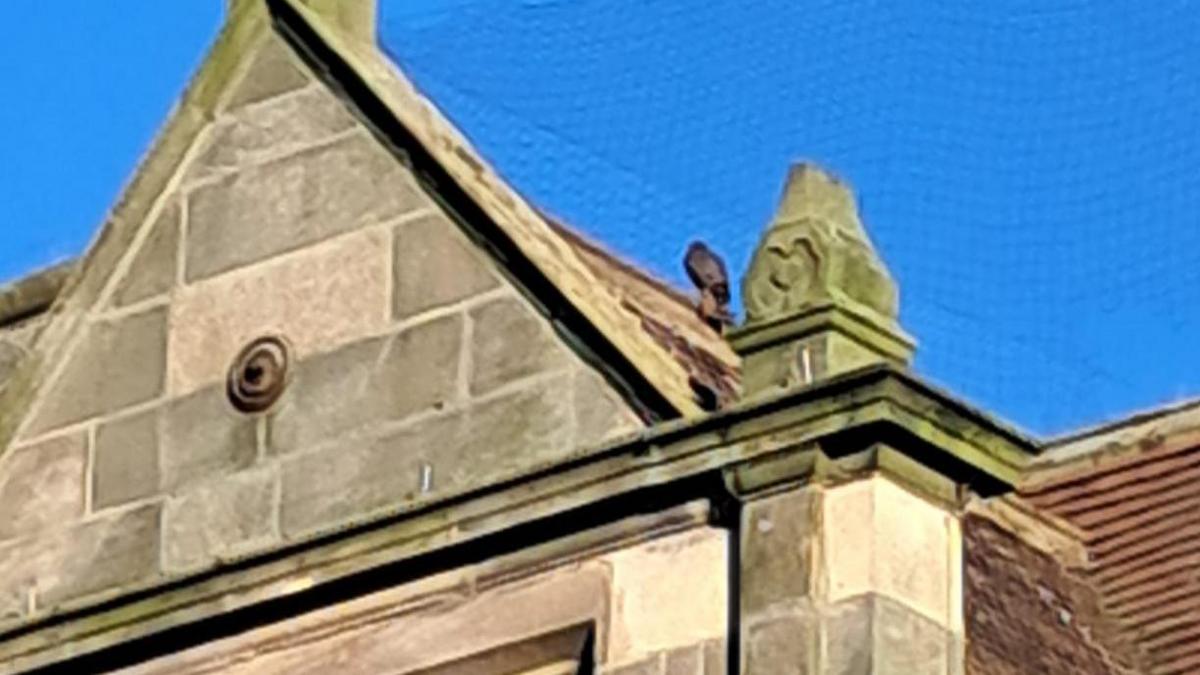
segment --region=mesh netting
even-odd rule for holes
[[[789,161],[812,158],[847,179],[859,193],[868,230],[901,287],[903,324],[919,339],[918,371],[1034,432],[1060,431],[1200,392],[1200,311],[1196,298],[1200,285],[1200,8],[1185,0],[1084,2],[1036,0],[983,3],[759,0],[755,2],[600,0],[453,2],[434,6],[409,0],[383,0],[383,35],[388,51],[518,189],[547,209],[660,275],[686,287],[679,260],[688,240],[700,237],[722,252],[739,275],[771,214]]]

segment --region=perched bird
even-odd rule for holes
[[[723,260],[702,242],[696,241],[689,245],[684,258],[684,267],[690,279],[699,289],[701,296],[697,311],[701,319],[719,333],[723,333],[726,326],[733,324],[733,318],[728,307],[730,297],[727,271]]]

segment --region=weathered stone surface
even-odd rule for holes
[[[823,554],[825,561],[827,599],[834,602],[872,592],[875,588],[873,578],[877,534],[874,525],[874,502],[875,486],[872,478],[838,486],[826,491],[822,498],[823,520]]]
[[[786,604],[808,597],[812,585],[814,538],[820,535],[820,492],[813,489],[799,489],[747,502],[743,510],[742,544],[741,601],[744,616],[753,616],[778,603]]]
[[[569,452],[572,447],[569,377],[565,376],[474,405],[469,414],[469,432],[467,437],[455,447],[445,447],[433,459],[439,489],[457,490],[514,476],[544,464]]]
[[[155,504],[80,523],[74,526],[52,531],[41,537],[21,539],[0,546],[0,589],[30,588],[37,608],[55,607],[65,602],[150,579],[157,574],[160,508]]]
[[[393,337],[376,375],[376,387],[390,417],[397,419],[414,414],[442,409],[456,398],[460,353],[462,348],[463,322],[461,316],[448,316],[409,328]]]
[[[217,475],[230,473],[250,466],[257,456],[256,418],[237,412],[228,401],[223,387],[211,387],[183,398],[170,402],[163,411],[162,460],[163,485],[166,490],[174,492],[189,484]]]
[[[704,675],[704,653],[702,644],[671,650],[665,654],[665,675]]]
[[[0,540],[36,533],[50,528],[63,527],[81,518],[84,510],[84,490],[86,455],[86,442],[84,434],[78,433],[8,452],[0,464],[0,519]]]
[[[884,596],[877,596],[874,600],[874,675],[948,675],[951,671],[951,660],[954,644],[953,635],[937,623]]]
[[[159,215],[146,239],[135,256],[125,277],[120,282],[114,295],[114,305],[124,306],[165,293],[173,287],[176,281],[180,227],[180,208],[177,200],[171,200]]]
[[[271,37],[254,57],[253,61],[242,79],[235,88],[229,100],[228,107],[233,109],[259,101],[275,97],[286,92],[303,87],[312,80],[290,48],[280,38]]]
[[[456,397],[463,328],[462,316],[451,315],[414,326],[393,336],[362,341],[329,353],[309,358],[299,364],[295,380],[278,409],[270,418],[270,442],[273,452],[287,452],[306,447],[370,425],[446,408]]]
[[[470,314],[473,322],[471,390],[473,394],[484,394],[514,380],[564,367],[568,364],[565,350],[545,321],[516,297],[498,299],[474,310]]]
[[[4,339],[4,335],[0,335],[0,387],[9,378],[19,362],[25,355],[25,350],[15,344]]]
[[[345,522],[390,506],[398,507],[418,495],[421,485],[421,465],[426,462],[432,465],[445,454],[463,445],[466,431],[464,416],[456,414],[426,420],[393,435],[359,445],[348,443],[344,446],[285,460],[283,464],[281,522],[285,536],[292,537],[326,526]],[[433,488],[439,488],[442,478],[435,464],[433,476]]]
[[[159,416],[157,411],[149,411],[100,425],[96,432],[92,476],[92,509],[100,509],[147,497],[156,493],[160,486],[158,424]]]
[[[786,673],[800,675],[824,675],[825,671],[816,670],[817,627],[815,619],[809,616],[793,615],[755,624],[747,632],[747,639],[743,644],[746,675],[777,675]]]
[[[874,514],[876,536],[874,581],[880,593],[900,601],[949,629],[962,626],[961,603],[952,599],[952,589],[961,589],[962,560],[961,537],[958,533],[959,525],[956,516],[906,490],[887,478],[876,478]]]
[[[451,222],[439,211],[398,226],[394,241],[394,286],[393,307],[396,318],[406,318],[432,308],[457,302],[499,286],[499,278],[486,254],[457,230],[458,226]]]
[[[199,180],[209,175],[233,171],[307,149],[351,128],[355,122],[345,105],[322,84],[315,84],[250,107],[240,108],[217,122],[206,142],[206,146],[189,170],[191,180]]]
[[[181,572],[204,567],[215,561],[225,560],[264,546],[276,539],[274,506],[277,477],[273,470],[244,472],[217,480],[186,492],[182,497],[169,500],[164,509],[163,542],[165,567],[168,572]]]
[[[605,675],[661,675],[663,671],[662,656],[657,654],[655,655],[635,662],[613,667],[605,667],[600,671]]]
[[[822,644],[821,653],[823,657],[821,673],[833,675],[871,675],[875,663],[873,657],[873,634],[874,598],[868,595],[842,601],[825,610],[820,629]]]
[[[470,569],[434,576],[438,584],[429,584],[430,578],[393,587],[370,595],[238,633],[231,637],[136,665],[121,672],[127,675],[196,675],[219,672],[223,675],[315,675],[334,673],[473,675],[514,672],[504,667],[496,671],[474,669],[470,657],[527,645],[539,651],[546,646],[540,638],[559,631],[572,633],[583,624],[606,625],[606,576],[598,565],[557,570],[476,594],[470,592]],[[465,658],[467,667],[457,670]]]
[[[336,142],[255,167],[195,190],[189,199],[186,279],[195,281],[301,247],[362,226],[390,220],[405,212],[428,203],[402,165],[364,131]]]
[[[576,437],[576,445],[594,445],[604,441],[638,429],[643,426],[639,419],[602,377],[593,370],[585,366],[579,366],[575,372],[574,401],[577,428]]]
[[[166,312],[162,308],[110,320],[98,321],[89,326],[59,378],[41,398],[41,405],[26,435],[35,436],[45,431],[152,399],[162,391],[166,358]]]
[[[648,655],[723,637],[728,630],[728,532],[712,528],[705,528],[661,538],[643,546],[616,552],[607,558],[612,569],[613,617],[608,640],[608,661],[622,663]]]
[[[704,657],[704,675],[728,675],[728,660],[729,646],[724,639],[709,640],[704,646],[703,659]]]
[[[232,360],[250,340],[266,335],[281,335],[292,347],[294,360],[333,349],[348,341],[383,332],[389,323],[388,298],[390,255],[386,232],[377,227],[326,242],[257,266],[181,289],[171,307],[169,391],[176,395],[224,380]],[[283,226],[259,226],[251,229],[276,229]]]

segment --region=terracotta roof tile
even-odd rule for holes
[[[681,365],[688,377],[688,384],[701,400],[713,395],[712,405],[719,407],[736,400],[740,389],[740,359],[721,335],[708,326],[697,314],[694,301],[689,296],[619,257],[553,217],[545,216],[547,221],[561,237],[573,247],[599,281],[606,285],[609,294],[620,299],[622,309],[636,317],[644,333]]]
[[[1200,665],[1200,408],[1186,406],[1169,410],[1157,416],[1142,416],[1092,435],[1072,439],[1069,446],[1054,450],[1069,461],[1035,470],[1020,493],[1035,508],[1073,524],[1091,559],[1084,574],[1099,594],[1104,611],[1119,625],[1122,633],[1146,655],[1149,672],[1162,675],[1195,672]]]

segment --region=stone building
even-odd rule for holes
[[[0,672],[714,675],[718,673],[1157,673],[1200,673],[1200,405],[1176,407],[1050,442],[1028,439],[907,372],[915,342],[897,325],[898,292],[866,235],[849,189],[813,166],[795,166],[741,288],[747,320],[723,335],[699,319],[692,301],[546,216],[503,181],[377,47],[370,0],[232,0],[219,39],[84,257],[0,289]]]

